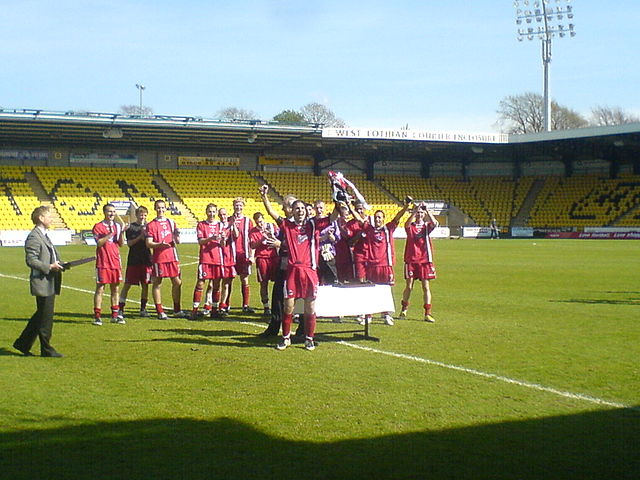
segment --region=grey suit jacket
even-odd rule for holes
[[[60,294],[62,275],[60,271],[53,271],[49,268],[55,259],[62,261],[57,251],[51,242],[43,233],[40,228],[36,227],[30,232],[27,238],[25,244],[26,264],[31,268],[30,279],[30,289],[32,295],[44,297]]]

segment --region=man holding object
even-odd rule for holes
[[[63,266],[58,253],[46,233],[52,222],[51,214],[47,206],[40,206],[33,211],[31,217],[35,227],[28,236],[25,243],[26,263],[31,269],[30,278],[30,290],[32,295],[36,297],[37,308],[19,338],[14,342],[13,346],[26,356],[32,356],[31,348],[38,336],[40,341],[41,355],[45,357],[63,357],[49,343],[52,335],[55,295],[60,294]]]

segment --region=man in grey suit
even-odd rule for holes
[[[25,243],[26,263],[31,269],[30,278],[30,286],[31,294],[36,297],[37,308],[19,338],[14,342],[13,347],[27,356],[33,355],[30,351],[37,337],[40,341],[41,353],[42,357],[63,357],[49,344],[52,334],[55,296],[60,293],[63,267],[59,255],[46,232],[53,221],[48,207],[40,206],[33,211],[31,217],[35,227],[28,236]]]

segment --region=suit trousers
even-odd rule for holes
[[[40,341],[41,355],[46,356],[55,352],[55,349],[50,345],[50,341],[52,334],[55,299],[55,295],[45,297],[35,296],[37,308],[35,312],[29,320],[20,337],[16,340],[16,344],[23,350],[29,351],[38,337]]]

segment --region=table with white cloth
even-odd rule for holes
[[[331,285],[319,286],[315,304],[316,317],[332,317],[365,315],[387,312],[393,312],[395,308],[390,285],[359,284]],[[377,340],[376,338],[369,336],[369,324],[365,320],[364,329],[364,337],[373,340]],[[303,301],[299,300],[296,304],[296,313],[303,313]]]

